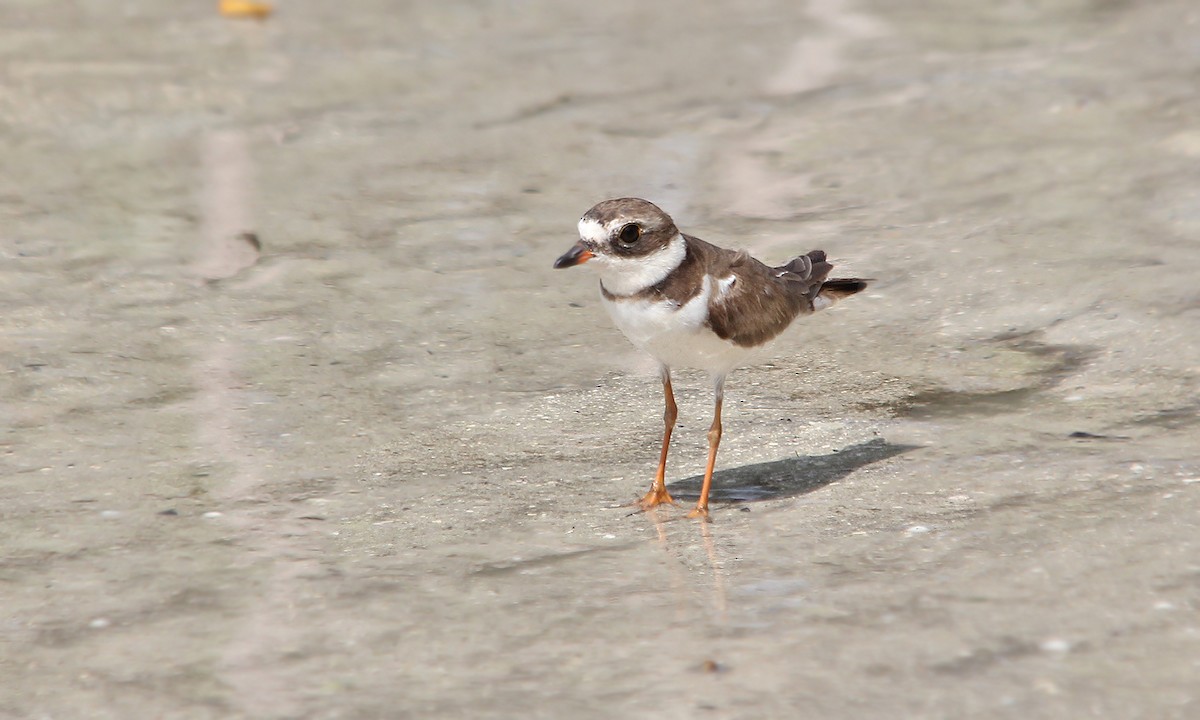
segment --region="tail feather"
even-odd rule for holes
[[[793,283],[793,287],[811,303],[813,310],[821,310],[844,298],[859,292],[867,287],[868,280],[856,278],[825,279],[834,266],[827,261],[826,252],[819,250],[813,250],[806,254],[795,258],[785,265],[774,268],[778,276]]]
[[[852,278],[837,278],[824,281],[813,302],[813,310],[821,310],[844,298],[848,297],[865,289],[868,285],[868,279]]]
[[[838,299],[844,298],[864,290],[868,285],[869,279],[851,278],[836,278],[827,280],[823,284],[819,294],[824,295],[830,295]]]

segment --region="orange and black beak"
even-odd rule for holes
[[[559,269],[570,267],[582,264],[594,256],[592,252],[585,247],[582,241],[579,241],[555,261],[553,267]]]

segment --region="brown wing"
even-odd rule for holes
[[[715,264],[723,271],[712,272],[716,280],[733,276],[733,284],[724,292],[715,292],[709,303],[709,325],[717,335],[742,346],[753,346],[769,341],[784,331],[798,315],[810,313],[828,306],[840,299],[860,291],[868,285],[863,279],[826,279],[833,267],[822,250],[815,250],[772,269],[743,252],[733,252],[705,244],[728,260],[728,265]]]
[[[812,303],[805,293],[810,289],[800,281],[801,275],[786,267],[771,268],[745,253],[728,250],[688,237],[689,249],[707,257],[709,272],[717,283],[709,302],[708,326],[720,337],[741,346],[759,345],[779,335],[800,313],[812,311]]]

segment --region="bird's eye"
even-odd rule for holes
[[[630,223],[622,227],[618,235],[618,241],[623,245],[630,246],[636,243],[640,239],[641,229],[636,223]]]

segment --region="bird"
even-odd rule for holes
[[[663,504],[676,505],[665,484],[668,450],[678,413],[671,382],[672,367],[696,368],[708,372],[715,394],[714,416],[707,435],[708,453],[699,499],[687,517],[710,520],[708,499],[721,435],[724,386],[727,375],[770,345],[798,317],[816,312],[866,288],[869,280],[858,278],[826,279],[833,267],[822,250],[814,250],[773,268],[742,251],[726,249],[681,232],[668,214],[650,201],[633,197],[604,200],[589,209],[578,222],[579,240],[552,264],[558,270],[587,263],[599,272],[601,301],[615,324],[633,345],[652,356],[658,363],[664,394],[664,429],[657,471],[649,491],[636,503],[645,511]]]

